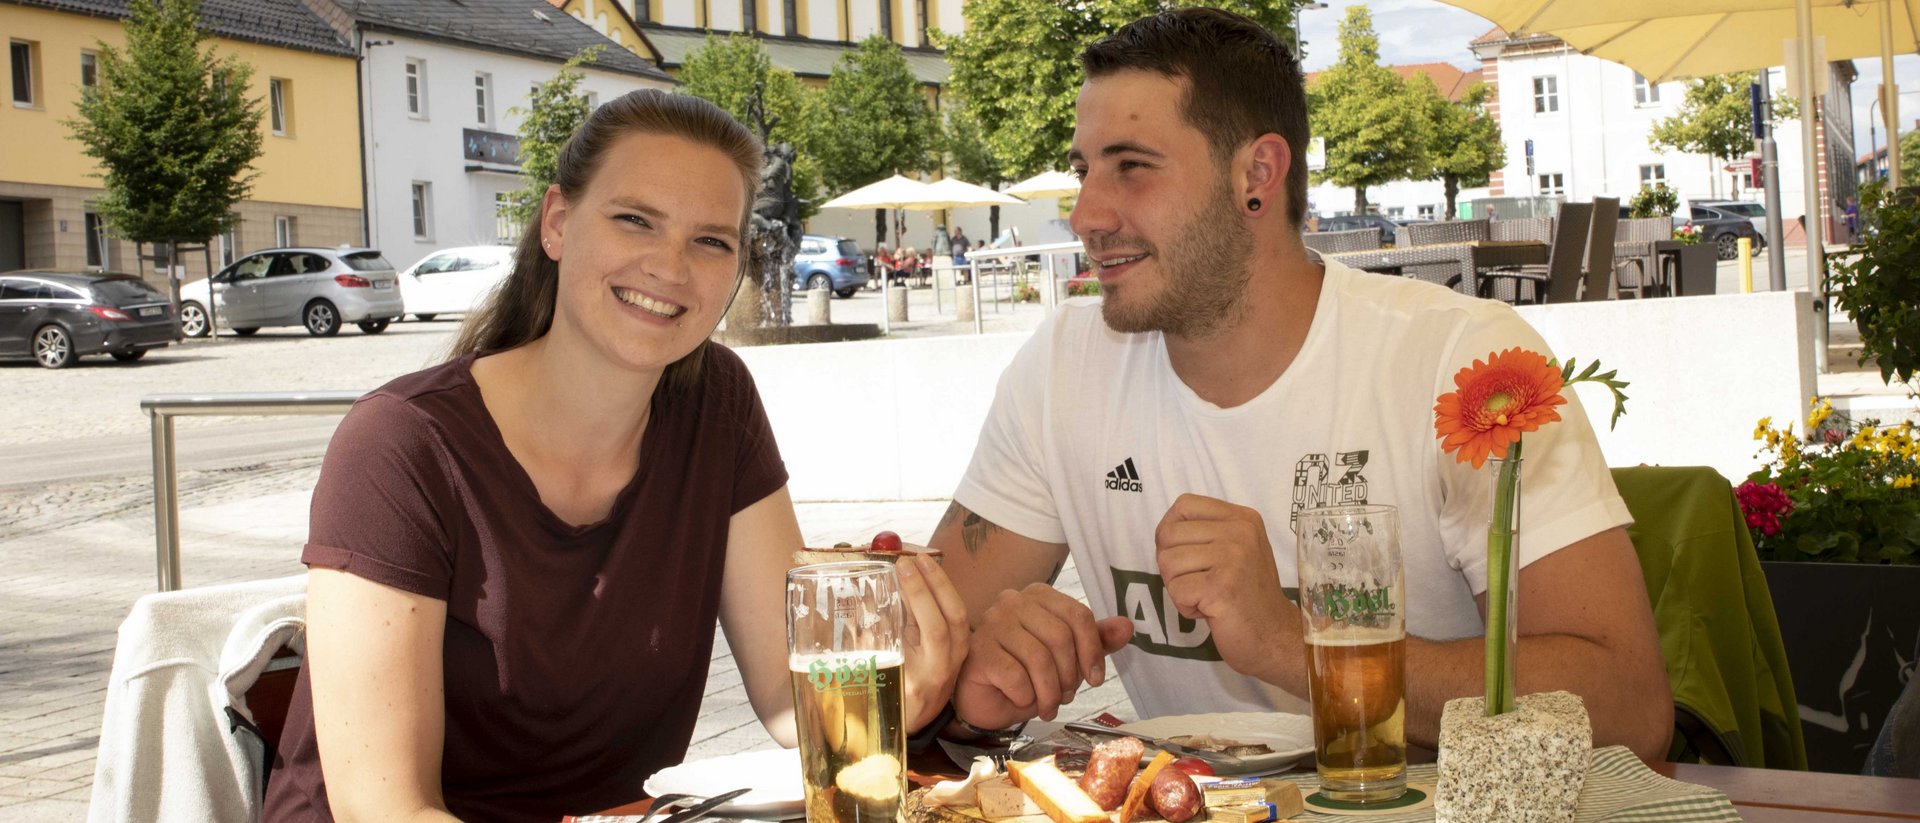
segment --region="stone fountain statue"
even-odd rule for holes
[[[792,262],[803,234],[800,212],[802,201],[792,192],[792,168],[797,154],[791,144],[770,142],[770,132],[778,123],[778,118],[768,118],[764,103],[764,83],[758,83],[747,104],[747,118],[765,145],[764,162],[752,210],[747,240],[751,258],[748,275],[728,312],[728,328],[733,331],[791,324],[791,295],[790,282]]]

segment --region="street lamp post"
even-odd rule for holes
[[[1297,62],[1303,62],[1301,51],[1301,13],[1307,10],[1321,10],[1329,8],[1327,3],[1314,0],[1296,0],[1293,16],[1292,35],[1292,54]]]

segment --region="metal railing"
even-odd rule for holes
[[[180,540],[174,418],[181,416],[240,416],[327,415],[344,414],[363,393],[356,391],[320,391],[316,392],[273,392],[148,395],[141,400],[141,408],[151,419],[154,492],[156,559],[159,591],[175,591],[181,588]]]
[[[1008,261],[1033,255],[1040,256],[1044,279],[1048,286],[1043,295],[1044,305],[1051,310],[1059,304],[1059,286],[1055,266],[1055,255],[1075,255],[1084,253],[1083,243],[1076,241],[1028,246],[1005,247],[968,252],[964,255],[970,265],[970,278],[972,286],[974,332],[979,335],[984,330],[981,309],[982,294],[981,265],[983,261]],[[1000,300],[998,277],[992,279],[995,288],[994,301]]]

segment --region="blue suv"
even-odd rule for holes
[[[827,236],[804,235],[794,258],[792,272],[792,286],[797,289],[827,288],[842,298],[849,298],[869,283],[871,263],[852,239]]]

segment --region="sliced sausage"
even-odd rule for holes
[[[1142,741],[1132,738],[1116,738],[1097,744],[1091,755],[1087,767],[1080,780],[1080,786],[1103,810],[1112,811],[1121,805],[1138,770],[1144,747]]]
[[[1182,823],[1194,817],[1202,809],[1202,796],[1197,786],[1189,775],[1177,769],[1169,768],[1161,771],[1149,789],[1149,799],[1158,814],[1171,823]]]

